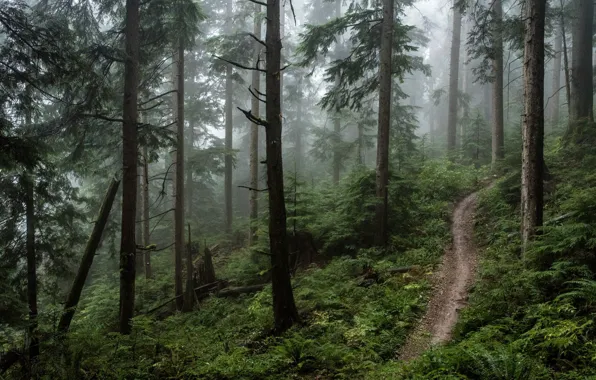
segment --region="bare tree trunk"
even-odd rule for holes
[[[183,259],[185,248],[184,232],[185,228],[184,217],[185,211],[184,207],[185,203],[184,198],[184,180],[185,176],[184,169],[184,90],[184,47],[182,38],[179,39],[178,46],[177,69],[177,135],[176,158],[175,205],[175,234],[174,238],[175,260],[175,278],[176,296],[183,293],[182,286],[182,273]],[[182,307],[177,310],[183,309],[184,305],[178,305],[190,302],[192,306],[193,298],[191,300],[185,299],[177,300],[176,305]]]
[[[377,145],[376,180],[376,207],[375,220],[376,228],[374,240],[376,246],[386,246],[388,239],[388,193],[389,171],[389,147],[391,116],[391,91],[392,81],[391,77],[392,57],[393,31],[393,0],[383,0],[383,16],[381,36],[379,80],[379,99],[378,122]]]
[[[564,0],[560,0],[561,11],[560,18],[561,33],[563,46],[563,54],[564,68],[565,78],[566,96],[568,116],[569,118],[571,114],[571,92],[570,75],[570,71],[568,55],[567,40],[565,23],[564,8]]]
[[[131,321],[134,312],[135,292],[135,266],[136,246],[135,237],[136,215],[137,180],[137,158],[138,154],[137,133],[137,113],[139,70],[139,0],[126,0],[125,47],[124,93],[123,108],[123,192],[120,261],[120,314],[119,318],[120,332],[128,335],[132,330]]]
[[[191,245],[192,245],[190,224],[188,224],[188,239],[186,249],[186,290],[184,298],[184,303],[183,310],[187,312],[192,311],[194,307],[194,302],[196,297],[194,289],[194,283],[193,276],[194,272],[192,256],[192,252]]]
[[[255,122],[251,123],[250,146],[250,187],[257,190],[259,186],[259,126]],[[249,245],[253,245],[257,240],[258,204],[259,192],[252,190],[249,196],[250,222]],[[254,30],[254,35],[260,39],[262,34],[261,27],[262,20],[260,18],[261,6],[255,3]],[[257,95],[260,91],[260,72],[256,70],[252,70],[252,87]],[[260,117],[260,100],[254,95],[251,100],[251,113],[258,118]],[[259,62],[261,53],[261,44],[255,41],[254,45],[255,53],[255,62]]]
[[[286,330],[298,320],[298,315],[294,300],[289,271],[286,220],[286,210],[285,206],[281,140],[282,134],[280,70],[281,50],[282,46],[280,35],[280,0],[267,0],[266,59],[266,94],[267,98],[266,111],[266,118],[268,125],[266,129],[267,175],[269,194],[269,235],[270,245],[274,320],[276,331],[281,332]]]
[[[142,243],[142,229],[143,225],[141,221],[143,220],[142,196],[143,188],[143,179],[142,175],[143,167],[138,165],[137,170],[137,197],[136,214],[135,239],[136,243]],[[139,275],[144,272],[144,254],[137,254],[135,258],[135,274]],[[139,121],[142,123],[142,120]]]
[[[303,124],[300,119],[302,116],[303,110],[303,106],[302,91],[297,100],[297,110],[298,118],[297,125],[295,128],[295,155],[294,159],[295,163],[295,173],[297,177],[301,173],[302,169],[301,163],[303,158],[303,153],[302,128]]]
[[[58,326],[58,331],[63,333],[67,332],[75,312],[89,272],[93,263],[96,251],[99,246],[104,229],[107,223],[108,219],[120,183],[117,179],[112,179],[100,208],[98,216],[88,241],[76,276],[71,288],[64,306],[64,311],[60,319]]]
[[[457,121],[458,101],[459,63],[461,38],[461,21],[462,19],[460,11],[457,6],[454,6],[453,11],[453,23],[452,40],[450,60],[449,102],[447,133],[447,145],[448,153],[453,160],[456,147]]]
[[[149,186],[148,153],[146,145],[143,149],[143,218],[143,228],[143,244],[146,249],[150,245],[149,200]],[[146,278],[148,279],[152,278],[151,261],[151,253],[149,249],[144,252],[144,269]]]
[[[190,164],[188,160],[189,153],[186,153],[187,159],[185,168],[186,174],[186,181],[185,204],[186,216],[187,220],[193,221],[194,215],[194,209],[193,204],[194,196],[193,169]],[[189,149],[190,153],[192,153],[194,142],[195,137],[194,132],[194,128],[192,123],[190,123],[188,129],[188,137],[187,146]]]
[[[341,163],[341,154],[340,150],[341,136],[341,118],[340,120],[341,111],[339,107],[336,106],[334,116],[334,146],[333,159],[332,178],[335,185],[339,184],[340,177]],[[337,37],[336,48],[335,46],[336,52],[335,51],[336,59],[340,59],[341,49],[340,37]],[[336,16],[337,18],[341,17],[341,0],[336,0]],[[335,86],[338,87],[340,86],[340,76],[341,75],[337,74],[335,80]]]
[[[504,158],[504,121],[503,88],[503,49],[502,26],[503,12],[501,0],[494,0],[493,7],[495,20],[495,29],[493,37],[493,43],[495,58],[493,61],[493,70],[495,77],[495,81],[493,84],[493,118],[494,116],[492,131],[492,167],[495,168],[498,162]]]
[[[233,215],[232,196],[232,183],[233,159],[232,155],[233,143],[233,97],[232,68],[231,64],[226,64],[225,95],[225,148],[226,152],[224,165],[225,187],[224,191],[225,203],[225,231],[229,234],[232,230],[232,219]],[[226,28],[227,33],[231,33],[231,23],[233,0],[227,0],[226,14],[228,18]]]
[[[593,0],[573,0],[576,16],[572,30],[572,54],[571,85],[570,124],[581,120],[593,121],[593,103],[592,48],[594,5]]]
[[[559,122],[560,94],[561,72],[562,39],[562,35],[560,30],[556,30],[555,34],[556,32],[554,47],[555,53],[553,67],[552,95],[550,110],[551,110],[551,131],[557,126]]]
[[[39,340],[37,336],[38,321],[37,320],[38,311],[37,306],[37,259],[35,243],[35,223],[34,182],[31,176],[25,174],[24,182],[26,193],[25,201],[26,211],[26,241],[27,263],[27,295],[29,310],[28,333],[30,341],[29,344],[29,358],[32,365],[36,361],[39,354]]]
[[[544,45],[546,0],[528,0],[526,4],[525,25],[524,74],[524,99],[525,105],[522,132],[522,179],[521,194],[522,224],[521,228],[523,249],[525,250],[528,243],[538,231],[537,230],[543,224],[543,150],[544,128]]]

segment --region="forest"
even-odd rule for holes
[[[0,0],[0,379],[546,379],[596,379],[596,172],[596,125],[594,119],[594,0]]]

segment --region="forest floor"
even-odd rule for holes
[[[477,193],[473,193],[458,203],[453,212],[452,229],[453,244],[445,252],[441,266],[433,278],[433,292],[426,313],[400,350],[398,356],[402,360],[414,359],[434,345],[445,343],[450,340],[453,329],[457,321],[459,312],[466,304],[468,296],[468,289],[474,280],[477,261],[477,251],[474,242],[474,216],[477,197]]]

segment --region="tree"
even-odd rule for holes
[[[278,332],[284,331],[291,327],[298,319],[298,315],[294,300],[289,271],[285,200],[281,142],[282,138],[281,96],[280,76],[281,68],[280,7],[279,0],[267,0],[266,15],[266,85],[266,152],[267,178],[269,198],[269,233],[271,262],[273,305],[275,328]]]
[[[383,0],[383,17],[381,35],[379,78],[379,103],[377,145],[376,180],[376,195],[377,199],[375,216],[376,220],[375,244],[378,246],[386,246],[388,239],[388,193],[389,171],[389,142],[390,138],[389,133],[391,122],[391,94],[392,80],[391,76],[392,64],[393,28],[393,0]]]
[[[592,0],[573,0],[572,4],[574,9],[575,17],[572,27],[571,89],[570,110],[570,123],[575,123],[581,120],[593,121],[593,105],[592,54],[593,25],[594,13],[594,4]]]
[[[554,129],[558,125],[560,117],[559,118],[560,110],[560,92],[562,60],[562,34],[560,29],[555,29],[554,54],[553,72],[552,87],[552,95],[550,109],[550,116],[551,128]]]
[[[228,63],[226,66],[225,87],[225,147],[226,151],[225,162],[224,189],[225,195],[225,231],[229,233],[232,228],[232,215],[233,211],[232,204],[232,180],[233,158],[232,152],[233,146],[233,95],[233,90],[232,65]],[[227,0],[226,13],[226,34],[231,32],[233,5],[233,0]]]
[[[249,152],[250,150],[250,187],[254,190],[250,191],[249,208],[250,220],[249,245],[253,245],[256,240],[258,213],[258,202],[259,192],[253,189],[258,189],[259,185],[259,126],[254,120],[251,124]],[[261,45],[258,41],[254,41],[254,58],[257,70],[252,70],[252,87],[257,96],[252,96],[251,101],[251,112],[256,118],[260,117],[260,100],[258,96],[260,90],[261,74],[260,76],[259,65],[261,53]],[[261,8],[260,4],[255,4],[254,17],[254,26],[253,33],[258,39],[262,38],[261,24],[262,22],[260,14]]]
[[[494,168],[498,161],[504,159],[504,125],[503,86],[503,39],[502,34],[503,12],[501,0],[495,0],[493,3],[494,22],[493,31],[493,43],[494,57],[493,64],[494,82],[492,87],[493,91],[493,106],[492,145],[492,166]]]
[[[142,234],[143,240],[142,242],[145,249],[144,254],[144,270],[146,278],[148,279],[152,278],[151,257],[151,252],[149,248],[150,242],[149,206],[149,156],[147,147],[143,146],[143,173],[142,208],[143,209],[142,216]]]
[[[135,263],[136,247],[135,236],[136,214],[137,180],[137,113],[139,73],[139,0],[126,0],[125,39],[125,49],[123,115],[123,175],[122,179],[123,189],[120,259],[120,330],[121,334],[130,334],[132,328],[131,321],[134,312],[135,292]]]
[[[525,6],[524,25],[525,32],[524,41],[524,113],[522,129],[522,162],[521,209],[522,215],[521,228],[522,242],[524,250],[543,222],[543,175],[544,105],[544,45],[546,0],[528,0]]]
[[[457,103],[459,78],[459,65],[461,38],[461,26],[462,16],[458,5],[454,5],[453,10],[453,22],[452,39],[450,59],[449,99],[447,130],[447,147],[449,155],[453,155],[456,147],[457,123],[457,111],[458,107]]]

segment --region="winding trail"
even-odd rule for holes
[[[440,269],[433,279],[433,293],[428,305],[426,312],[419,324],[408,338],[398,354],[398,358],[406,361],[417,357],[432,346],[449,341],[458,318],[459,310],[463,308],[467,301],[469,287],[474,281],[477,258],[477,253],[473,238],[474,216],[477,197],[477,193],[473,193],[457,204],[453,213],[452,230],[453,242],[452,247],[446,250],[443,259]]]

